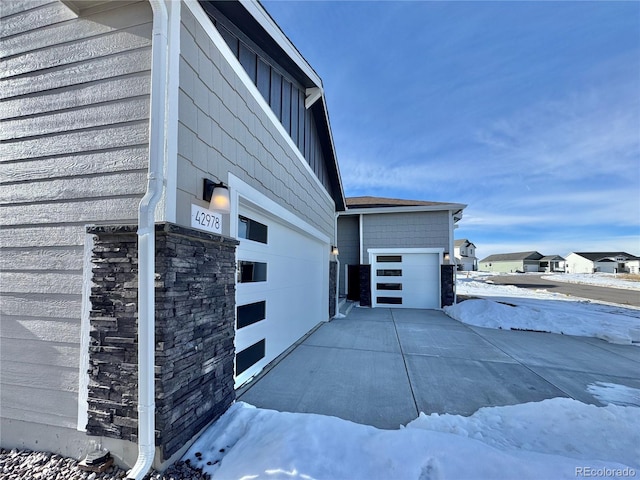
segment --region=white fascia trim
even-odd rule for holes
[[[168,81],[167,91],[165,124],[166,134],[165,145],[166,151],[164,180],[165,178],[164,208],[156,210],[156,220],[176,223],[177,213],[177,192],[178,162],[177,158],[178,144],[178,114],[180,46],[181,12],[181,2],[166,1],[169,12],[168,27],[168,55],[167,59]],[[159,214],[163,218],[158,218]]]
[[[442,256],[444,253],[444,248],[440,247],[428,248],[401,248],[371,248],[366,250],[369,255],[374,254],[441,254],[440,259],[442,264]]]
[[[322,90],[322,83],[321,79],[296,48],[260,4],[257,0],[240,0],[244,8],[248,11],[287,54],[316,85]]]
[[[290,225],[327,245],[330,245],[330,237],[300,218],[296,215],[271,199],[231,173],[228,173],[228,183],[230,190],[231,201],[230,224],[230,235],[237,239],[237,221],[234,221],[237,217],[239,213],[239,206],[241,198],[246,201],[262,210],[267,214],[278,218]]]
[[[86,234],[84,239],[83,262],[83,275],[82,292],[81,315],[80,350],[79,375],[78,409],[77,416],[77,431],[86,432],[86,426],[88,422],[88,389],[90,381],[89,372],[90,360],[89,356],[90,336],[90,319],[91,303],[90,299],[92,283],[92,252],[94,245],[94,236],[91,234]]]
[[[339,215],[344,216],[358,214],[362,215],[371,214],[389,214],[396,213],[419,212],[435,212],[439,211],[448,212],[454,212],[466,208],[466,205],[462,204],[442,204],[444,205],[432,206],[398,206],[386,207],[364,208],[354,208],[356,209],[349,208],[344,212],[339,212]]]
[[[279,132],[284,139],[289,145],[303,167],[308,172],[327,199],[335,204],[334,200],[324,186],[320,181],[282,124],[237,59],[210,20],[206,13],[199,4],[197,0],[186,0],[184,3],[194,16],[200,25],[207,34],[222,56],[228,63],[242,83],[248,90]]]

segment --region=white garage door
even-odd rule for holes
[[[440,267],[442,256],[442,249],[368,249],[371,267],[371,277],[372,307],[378,307],[436,309],[440,308]]]
[[[236,387],[244,383],[321,321],[328,320],[328,244],[317,239],[275,216],[241,202],[238,209],[237,222],[237,237],[240,241],[237,251],[236,315]]]

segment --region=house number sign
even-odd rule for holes
[[[219,214],[200,206],[192,204],[191,207],[191,227],[215,233],[222,234],[222,216]]]

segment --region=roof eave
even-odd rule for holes
[[[440,205],[399,206],[346,208],[346,211],[340,213],[340,215],[378,214],[400,213],[423,212],[446,211],[453,212],[453,215],[461,214],[463,209],[468,205],[462,204],[448,204],[444,203]]]

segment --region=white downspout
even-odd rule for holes
[[[155,294],[154,290],[155,270],[155,210],[162,193],[166,137],[165,128],[166,121],[168,28],[168,14],[163,0],[150,0],[153,13],[150,115],[148,180],[146,193],[139,204],[138,221],[138,260],[139,264],[138,289],[138,459],[126,478],[141,480],[149,470],[153,462],[155,453],[155,393],[154,376],[155,354]]]

